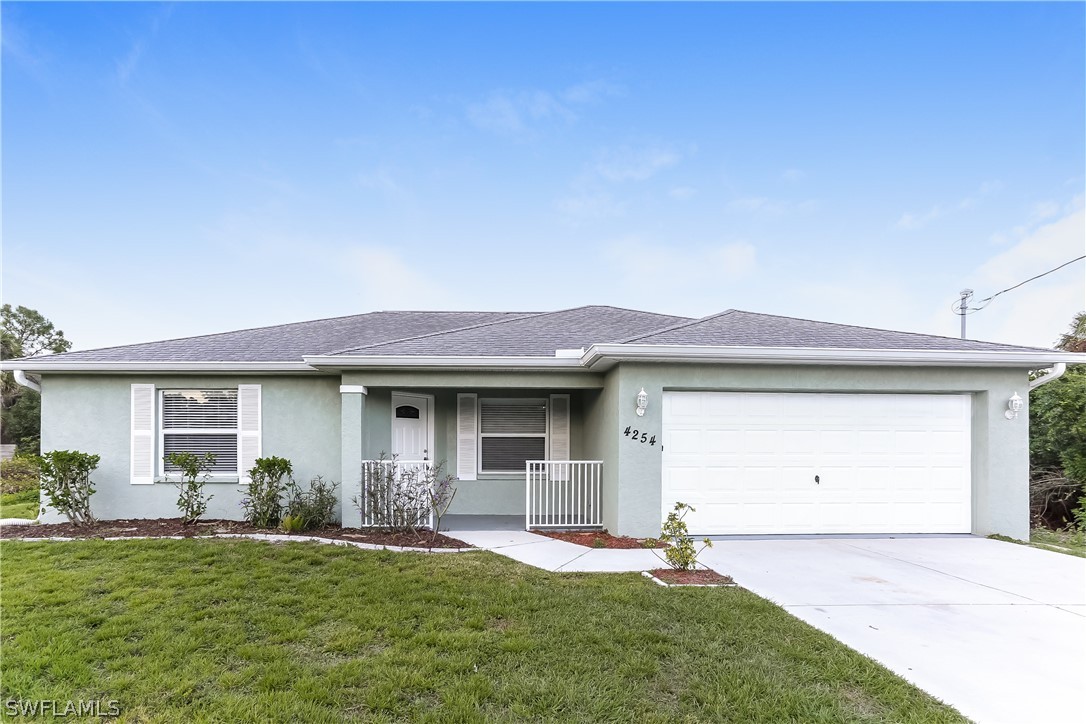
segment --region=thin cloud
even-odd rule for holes
[[[732,213],[742,213],[781,216],[799,213],[809,213],[819,209],[819,204],[816,200],[810,199],[797,202],[766,197],[742,197],[729,201],[725,206],[725,211]]]
[[[150,43],[158,34],[163,25],[168,21],[174,10],[172,3],[161,7],[152,18],[148,31],[142,36],[136,39],[125,57],[116,62],[116,78],[123,85],[127,84],[130,78],[137,70]]]
[[[967,196],[952,204],[938,204],[934,205],[924,212],[903,212],[895,223],[896,228],[906,230],[913,230],[922,228],[957,211],[971,210],[981,204],[984,199],[1002,189],[1002,183],[998,181],[986,181],[980,185],[976,192]]]
[[[555,204],[558,211],[567,216],[583,219],[595,219],[616,217],[624,215],[626,210],[626,204],[616,199],[613,194],[606,192],[580,193],[561,198]]]
[[[636,238],[626,238],[607,245],[604,253],[605,259],[623,284],[629,287],[643,287],[650,269],[653,288],[658,292],[672,292],[695,293],[699,288],[716,289],[721,282],[733,282],[752,276],[757,269],[757,251],[753,245],[745,241],[714,244],[690,248],[678,248],[673,245],[652,243]]]
[[[598,161],[594,164],[593,169],[596,175],[605,180],[613,182],[638,181],[647,180],[663,169],[676,165],[681,159],[680,155],[668,149],[655,147],[637,148],[624,146],[616,149],[603,151]]]
[[[799,169],[793,167],[782,172],[781,176],[781,180],[790,183],[797,183],[806,177],[806,173]]]
[[[578,119],[576,108],[597,103],[622,91],[619,87],[603,81],[590,81],[575,85],[560,91],[551,91],[538,89],[513,91],[501,90],[493,92],[483,100],[467,104],[466,112],[467,120],[480,129],[508,137],[521,138],[529,137],[548,124],[570,124]]]

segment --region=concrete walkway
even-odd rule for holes
[[[658,568],[665,565],[652,551],[645,549],[620,550],[616,549],[594,549],[524,531],[464,530],[449,531],[455,537],[477,547],[486,549],[535,567],[556,572],[637,572]]]

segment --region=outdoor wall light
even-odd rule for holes
[[[1009,420],[1016,419],[1020,410],[1023,408],[1023,401],[1016,391],[1007,403],[1008,409],[1005,413],[1005,417]]]
[[[644,388],[642,388],[636,398],[636,414],[639,416],[644,416],[648,401],[648,396]]]

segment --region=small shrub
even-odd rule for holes
[[[291,533],[298,533],[307,529],[304,519],[299,516],[288,514],[282,517],[280,524],[281,528],[286,532]]]
[[[422,477],[425,498],[433,515],[433,526],[431,542],[435,541],[440,529],[441,520],[447,512],[456,495],[456,489],[453,484],[455,479],[450,475],[441,475],[445,465],[443,461],[425,470]]]
[[[606,541],[600,538],[594,538],[592,543],[592,547],[597,549],[601,549],[606,547]]]
[[[696,512],[694,508],[681,502],[677,502],[673,511],[669,513],[662,527],[660,541],[669,545],[664,552],[664,561],[675,570],[692,570],[696,567],[698,555],[707,548],[712,548],[712,542],[707,538],[703,540],[703,547],[697,551],[684,519],[688,512]]]
[[[212,495],[204,496],[203,489],[216,458],[212,453],[206,453],[202,456],[187,452],[167,454],[165,461],[170,465],[178,468],[183,478],[182,482],[178,484],[179,494],[177,505],[181,513],[182,523],[186,525],[195,523],[206,511]]]
[[[420,526],[429,516],[429,500],[423,488],[422,477],[417,469],[398,467],[396,455],[388,460],[382,452],[378,460],[366,464],[361,483],[361,494],[352,498],[352,503],[360,511],[363,524],[386,530],[407,531],[416,534]]]
[[[0,494],[8,494],[35,490],[40,487],[40,474],[36,457],[17,455],[11,459],[0,461]]]
[[[397,467],[395,455],[390,461],[382,454],[377,461],[368,464],[363,473],[362,494],[353,498],[352,502],[360,511],[364,524],[389,530],[407,531],[416,534],[433,514],[432,540],[436,540],[441,521],[455,497],[454,477],[443,474],[444,462],[419,469]]]
[[[95,491],[89,475],[98,467],[100,456],[76,451],[50,451],[36,461],[41,472],[41,488],[52,507],[66,516],[73,525],[79,526],[95,522],[90,507],[90,498]]]
[[[248,522],[255,527],[272,528],[279,524],[283,514],[283,496],[292,480],[292,463],[287,459],[272,456],[257,459],[253,468],[248,473],[250,477],[248,497],[241,501]]]
[[[338,498],[336,494],[338,483],[324,480],[322,476],[316,476],[310,482],[308,491],[304,491],[292,480],[288,483],[286,492],[287,497],[281,525],[288,533],[325,527],[334,521]]]

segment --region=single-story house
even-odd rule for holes
[[[834,324],[734,310],[696,319],[604,306],[589,306],[546,313],[389,311],[9,361],[19,380],[42,390],[42,450],[75,449],[101,455],[92,507],[99,518],[176,517],[176,490],[163,456],[171,451],[214,452],[209,517],[240,518],[248,470],[260,455],[290,458],[299,482],[320,475],[340,482],[343,525],[361,525],[361,513],[352,503],[368,461],[394,455],[401,466],[442,463],[456,479],[455,515],[525,515],[526,526],[599,526],[621,535],[653,536],[677,500],[697,509],[686,519],[695,534],[958,533],[1028,535],[1028,406],[1030,371],[1082,360],[1083,354]]]

